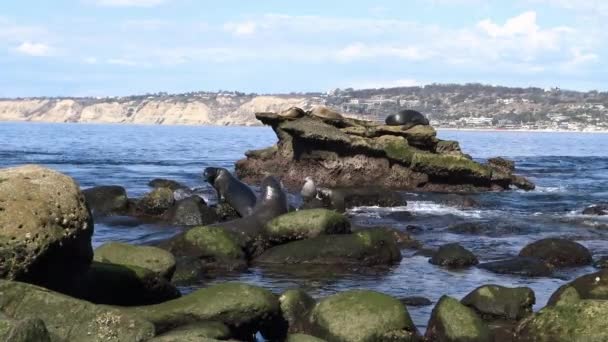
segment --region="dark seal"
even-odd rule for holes
[[[217,192],[218,198],[218,202],[225,202],[234,208],[241,217],[249,216],[252,213],[256,203],[256,196],[249,186],[234,177],[227,169],[223,168],[208,167],[204,170],[203,175],[206,180],[212,185]]]
[[[263,179],[260,189],[261,189],[261,195],[253,211],[252,216],[263,225],[276,217],[286,213],[289,211],[289,206],[286,193],[281,184],[274,176],[269,176]]]
[[[386,125],[395,126],[408,126],[412,127],[416,125],[429,125],[429,121],[424,115],[417,111],[407,109],[409,110],[403,110],[396,114],[392,114],[388,116],[385,121]]]

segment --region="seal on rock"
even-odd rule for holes
[[[251,215],[262,224],[265,224],[269,221],[289,211],[289,205],[287,199],[287,195],[280,182],[273,176],[268,176],[262,181],[261,188],[261,194],[259,199],[255,206]]]
[[[337,120],[343,120],[343,116],[339,113],[328,108],[323,106],[315,106],[309,113],[310,115],[324,119]]]
[[[417,111],[407,109],[409,110],[403,110],[395,114],[388,115],[385,121],[386,125],[393,126],[408,126],[412,127],[416,125],[429,125],[429,121],[424,115]]]
[[[291,107],[279,113],[278,115],[285,118],[290,118],[294,119],[302,117],[306,115],[305,111],[298,107]]]
[[[305,182],[302,188],[300,193],[304,201],[308,201],[317,196],[317,189],[316,185],[313,180],[312,177],[309,176],[305,178]]]
[[[256,196],[250,187],[233,176],[227,169],[223,168],[207,167],[203,173],[204,178],[212,185],[217,192],[218,198],[218,202],[225,202],[234,208],[241,217],[247,216],[251,214],[256,204]]]

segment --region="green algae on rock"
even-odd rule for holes
[[[485,322],[470,308],[462,304],[457,300],[448,296],[442,296],[432,311],[425,336],[427,340],[432,341],[457,342],[484,342],[491,341],[491,333]]]
[[[175,259],[172,254],[160,248],[149,246],[138,246],[117,242],[110,242],[102,245],[94,250],[94,261],[115,264],[141,267],[147,269],[168,280],[170,280],[175,270]]]
[[[280,216],[267,223],[264,228],[264,232],[271,242],[276,243],[283,243],[289,241],[298,240],[316,237],[320,235],[339,234],[350,233],[350,223],[347,218],[343,215],[331,210],[323,209],[309,209],[291,212]]]

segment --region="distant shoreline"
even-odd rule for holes
[[[464,131],[487,132],[519,132],[526,133],[530,132],[535,133],[587,133],[608,134],[608,130],[587,131],[569,130],[543,129],[509,129],[487,128],[469,128],[437,127],[433,127],[437,130],[448,131]]]

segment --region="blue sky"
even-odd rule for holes
[[[334,1],[234,0],[216,1],[194,0],[21,0],[0,2],[0,97],[33,96],[100,96],[137,94],[160,91],[175,92],[224,89],[257,92],[323,91],[337,87],[383,87],[437,83],[455,83],[478,82],[497,85],[555,87],[580,90],[608,90],[608,0],[518,0],[502,1],[466,0],[418,0]]]

